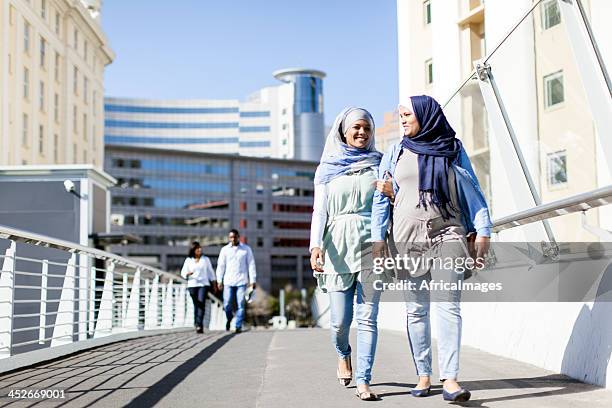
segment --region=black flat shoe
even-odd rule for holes
[[[443,389],[443,399],[447,401],[458,402],[465,402],[469,400],[471,396],[471,392],[463,388],[462,388],[454,393],[450,393]]]
[[[424,389],[419,389],[415,388],[411,389],[411,395],[414,397],[425,397],[430,395],[431,390],[431,386],[428,387]]]

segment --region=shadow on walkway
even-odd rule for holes
[[[487,407],[486,403],[495,403],[505,401],[510,401],[535,398],[587,392],[597,390],[602,388],[593,385],[585,384],[579,381],[564,375],[554,374],[545,376],[539,377],[513,378],[486,380],[459,381],[461,385],[473,392],[481,390],[521,390],[528,391],[535,388],[556,388],[556,390],[532,392],[527,392],[522,394],[503,396],[492,398],[473,399],[468,402],[455,404],[467,407]],[[387,392],[379,394],[381,398],[394,396],[409,395],[410,389],[417,385],[414,383],[383,382],[374,384],[371,386],[389,386],[405,388],[405,391]],[[431,396],[442,395],[442,385],[432,385],[432,389]]]

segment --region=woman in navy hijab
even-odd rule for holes
[[[379,178],[372,211],[372,240],[379,251],[387,233],[391,234],[394,246],[401,255],[434,259],[464,259],[469,256],[468,237],[475,237],[476,256],[483,257],[488,250],[491,224],[487,205],[466,153],[437,101],[430,96],[412,96],[409,104],[398,106],[403,138],[383,156],[379,169]],[[406,290],[407,330],[414,362],[419,379],[411,394],[417,398],[430,395],[432,368],[430,305],[432,299],[437,313],[437,338],[440,378],[443,383],[443,396],[444,400],[460,402],[469,400],[471,393],[457,384],[462,321],[460,311],[460,283],[464,278],[463,269],[435,263],[410,270],[407,279],[417,290]],[[428,283],[442,281],[449,284],[436,290]]]

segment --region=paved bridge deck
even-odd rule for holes
[[[62,400],[12,400],[5,397],[0,399],[0,406],[126,407],[287,407],[355,407],[370,404],[374,406],[421,407],[448,406],[442,399],[440,383],[434,383],[432,396],[416,400],[408,394],[415,378],[405,334],[388,331],[380,332],[376,364],[373,371],[373,390],[383,398],[377,402],[361,402],[354,395],[354,383],[346,390],[335,381],[335,359],[327,330],[317,329],[286,331],[249,331],[238,335],[215,332],[199,335],[192,332],[175,333],[119,342],[69,356],[65,358],[0,376],[0,388],[5,396],[9,389],[64,389],[66,398]],[[461,383],[472,391],[472,400],[461,405],[475,407],[562,407],[587,406],[591,408],[612,406],[612,392],[525,364],[464,347],[462,351],[462,368]]]

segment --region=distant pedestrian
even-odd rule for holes
[[[219,289],[223,289],[223,297],[224,309],[227,317],[226,330],[229,331],[231,321],[233,317],[233,304],[236,303],[237,308],[235,325],[236,333],[240,333],[245,315],[245,294],[248,286],[255,289],[256,285],[256,268],[253,254],[251,249],[247,244],[239,242],[240,234],[235,228],[228,233],[229,243],[221,249],[218,260],[216,274],[219,285]]]
[[[181,272],[181,276],[188,280],[188,289],[194,305],[194,324],[198,333],[203,333],[203,322],[205,310],[205,304],[206,296],[211,287],[216,285],[216,277],[210,259],[202,254],[202,249],[198,241],[192,243],[188,256],[185,260]]]

